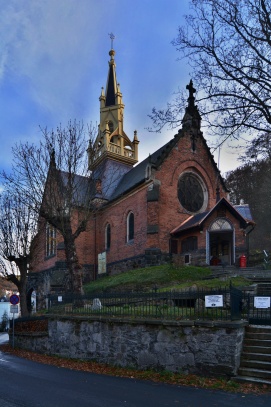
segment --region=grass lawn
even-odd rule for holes
[[[154,288],[166,290],[181,289],[188,288],[192,286],[200,289],[225,287],[229,286],[230,282],[235,286],[246,286],[250,284],[249,280],[242,277],[234,277],[232,276],[220,278],[211,278],[213,272],[207,267],[202,267],[188,266],[175,268],[171,265],[163,265],[161,266],[156,266],[136,269],[112,276],[103,276],[92,282],[84,285],[85,294],[88,294],[105,291],[122,289],[141,290],[150,290]]]

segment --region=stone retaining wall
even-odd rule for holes
[[[222,376],[232,376],[236,374],[240,361],[240,357],[244,335],[244,324],[240,322],[217,323],[213,322],[176,322],[168,323],[155,321],[135,322],[119,320],[82,318],[64,317],[49,317],[48,332],[38,333],[15,333],[15,345],[22,348],[38,352],[73,358],[93,360],[113,365],[134,367],[140,369],[147,369],[166,370],[174,372],[195,373]]]

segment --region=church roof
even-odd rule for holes
[[[253,220],[251,212],[248,204],[243,204],[241,205],[234,205],[234,207],[241,215],[244,219],[249,220]]]
[[[160,148],[140,163],[134,167],[121,178],[119,183],[117,187],[114,191],[110,198],[112,200],[117,198],[132,189],[144,182],[145,182],[146,178],[146,169],[148,164],[153,166],[157,166],[158,162],[160,161],[162,156],[164,155],[164,151],[166,151],[170,148],[167,147],[174,141],[172,140]]]
[[[169,154],[180,138],[184,136],[184,130],[180,129],[178,133],[167,143],[153,153],[149,155],[150,156],[134,167],[121,178],[119,183],[117,187],[109,199],[111,200],[115,199],[120,196],[142,183],[146,181],[146,169],[148,165],[149,165],[155,168],[158,168]],[[217,166],[207,144],[203,136],[202,139],[206,146],[206,148],[209,154],[209,157],[215,167]],[[227,189],[223,179],[219,173],[220,182],[227,191]]]

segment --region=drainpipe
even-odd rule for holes
[[[96,269],[97,265],[96,261],[97,253],[96,244],[97,246],[97,241],[96,224],[97,223],[96,220],[97,220],[96,217],[96,212],[94,215],[94,268],[93,279],[95,282],[96,278]]]
[[[249,234],[255,229],[255,225],[251,225],[251,229],[247,231],[246,232],[246,243],[247,259],[247,264],[249,264],[250,249],[249,242]]]

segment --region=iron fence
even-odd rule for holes
[[[104,292],[89,295],[79,296],[75,296],[67,294],[50,295],[47,297],[48,311],[50,314],[83,315],[97,315],[101,316],[139,318],[174,320],[223,320],[246,319],[248,314],[247,306],[248,302],[248,295],[239,290],[231,288],[218,288],[220,289],[204,290],[166,291],[154,290],[150,292],[136,292],[126,291],[110,293]]]

